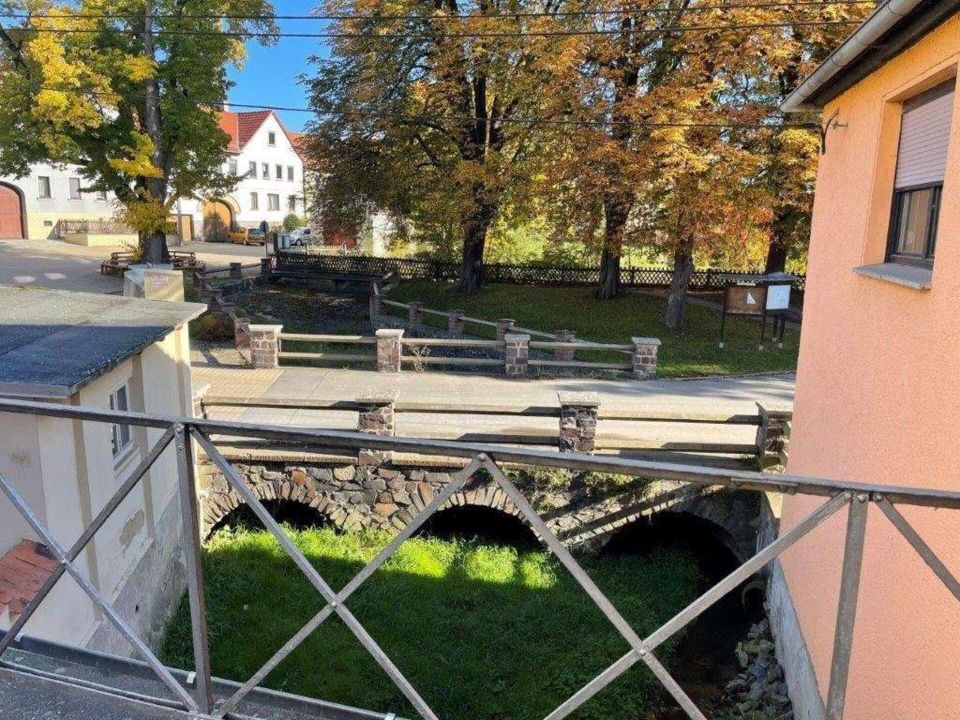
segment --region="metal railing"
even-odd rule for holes
[[[655,655],[662,644],[728,593],[844,507],[848,515],[826,714],[832,720],[843,717],[869,504],[876,504],[956,598],[960,601],[960,583],[895,506],[900,505],[960,509],[960,492],[828,480],[788,475],[776,475],[476,444],[389,437],[353,432],[252,424],[112,411],[57,404],[0,399],[0,412],[163,429],[161,437],[69,549],[60,544],[6,476],[0,475],[0,489],[54,555],[59,564],[0,641],[0,655],[7,649],[61,576],[68,573],[126,638],[173,693],[179,705],[203,719],[228,718],[246,696],[328,618],[336,613],[425,720],[439,720],[431,707],[346,606],[350,596],[481,468],[506,493],[543,543],[556,556],[631,648],[548,715],[546,720],[559,720],[568,716],[635,664],[644,663],[690,718],[707,719]],[[750,490],[805,494],[827,498],[823,504],[646,637],[640,637],[554,534],[500,467],[502,463],[596,471]],[[213,438],[250,437],[301,442],[305,446],[394,451],[468,458],[470,462],[340,591],[336,593],[285,533],[217,448]],[[201,566],[197,497],[194,476],[194,442],[200,445],[325,601],[325,606],[275,653],[267,663],[229,697],[217,699],[213,692]],[[183,686],[75,564],[78,555],[171,442],[176,449],[194,655],[195,685]]]

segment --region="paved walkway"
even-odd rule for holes
[[[364,391],[395,389],[401,402],[515,406],[524,405],[556,406],[558,391],[597,392],[602,409],[685,412],[703,410],[755,414],[757,401],[780,404],[793,402],[794,379],[792,375],[761,376],[725,379],[634,381],[609,381],[577,378],[521,381],[498,377],[435,372],[388,374],[374,371],[297,367],[264,370],[224,367],[195,362],[193,373],[194,388],[210,384],[210,395],[278,399],[307,399],[319,401],[353,400]],[[489,415],[402,413],[397,416],[397,434],[449,439],[487,433],[556,432],[557,419]],[[754,442],[755,428],[750,426],[664,422],[630,422],[602,419],[598,427],[598,440],[630,439],[644,445],[674,442],[727,442],[748,444]],[[221,406],[210,408],[211,417],[250,422],[355,430],[356,412],[346,411]]]
[[[0,284],[30,286],[100,293],[120,293],[122,286],[121,277],[101,275],[99,271],[101,263],[114,251],[125,249],[121,247],[90,247],[75,245],[57,240],[0,240]],[[259,246],[245,246],[217,243],[194,242],[177,249],[196,252],[210,267],[225,267],[231,262],[256,263],[258,258],[264,256],[264,249]]]

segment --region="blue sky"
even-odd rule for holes
[[[308,64],[308,58],[315,54],[326,54],[325,40],[318,38],[280,38],[276,45],[265,47],[256,43],[247,43],[248,57],[242,70],[231,69],[228,76],[235,84],[229,93],[229,100],[234,103],[273,105],[303,107],[307,104],[304,88],[296,80],[301,73],[313,74],[312,66]],[[279,26],[283,32],[321,32],[327,23],[314,21],[279,21]],[[293,112],[280,112],[281,117],[288,130],[301,130],[309,118],[310,114]],[[278,13],[297,14],[306,14],[310,6],[297,7],[300,3],[291,3],[292,7],[276,9]]]

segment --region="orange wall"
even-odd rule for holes
[[[824,111],[824,119],[838,111],[839,128],[830,130],[818,174],[789,466],[790,473],[881,483],[960,489],[960,103],[955,105],[931,290],[924,292],[853,274],[851,267],[883,261],[890,210],[902,100],[955,74],[960,48],[960,18],[955,17],[831,103]],[[853,720],[957,720],[960,716],[960,606],[876,508],[871,508],[845,718]],[[827,689],[846,514],[842,512],[786,553],[782,562],[824,697]],[[960,511],[900,508],[955,574],[960,575]],[[797,496],[785,499],[782,526],[789,528],[823,500]]]

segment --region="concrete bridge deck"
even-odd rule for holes
[[[600,396],[601,409],[646,412],[693,413],[704,410],[734,414],[755,414],[757,402],[773,404],[792,403],[795,378],[790,374],[727,378],[645,381],[574,378],[516,380],[499,377],[437,372],[388,374],[366,370],[296,367],[263,370],[195,362],[193,370],[194,388],[210,385],[209,395],[280,400],[342,401],[355,399],[362,392],[395,389],[401,402],[496,406],[557,406],[560,391],[593,392]],[[597,441],[632,441],[639,447],[659,447],[684,442],[749,444],[755,441],[754,426],[649,421],[641,422],[602,420],[598,425]],[[396,434],[443,439],[498,433],[556,433],[556,418],[434,413],[398,413]],[[356,429],[356,413],[333,410],[249,407],[212,407],[209,415],[218,419],[338,429]]]

